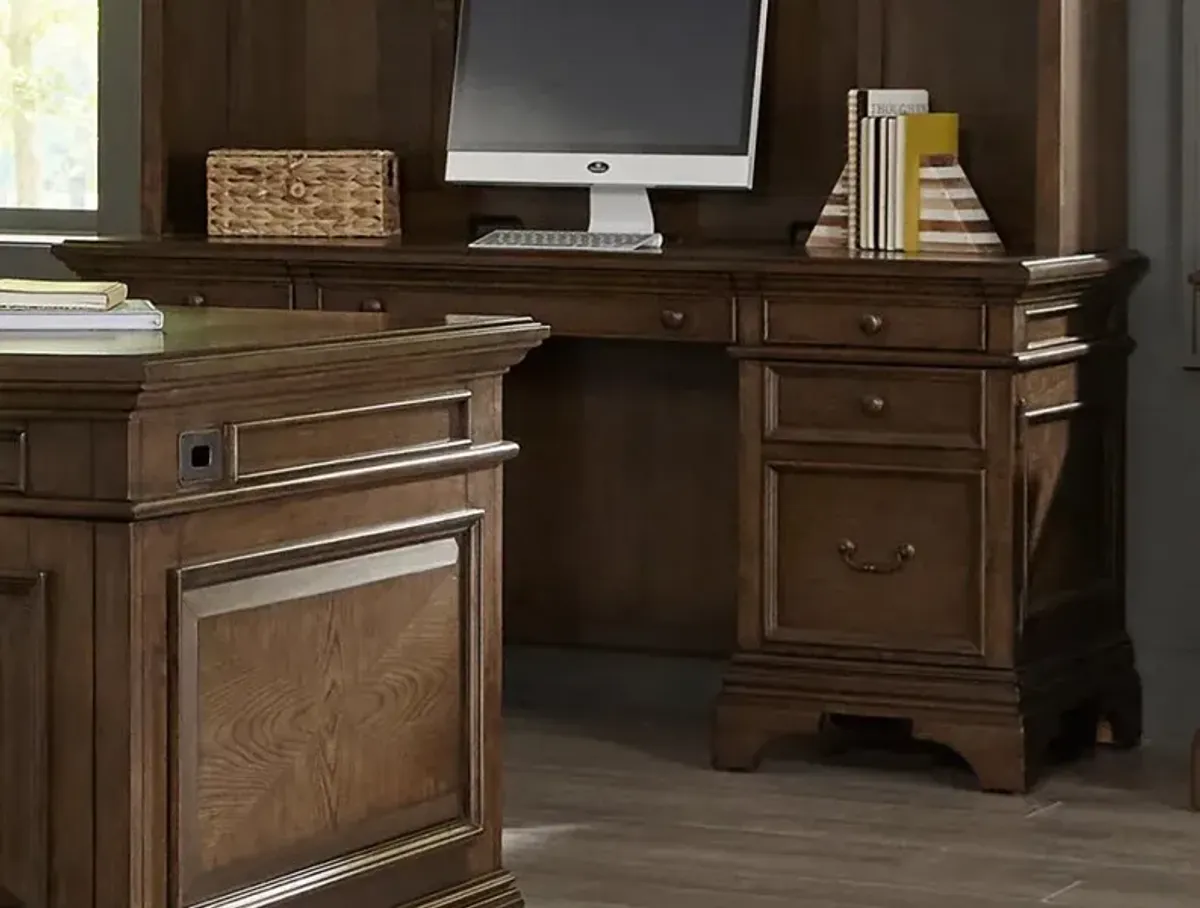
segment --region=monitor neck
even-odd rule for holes
[[[588,231],[592,233],[619,233],[645,235],[652,235],[656,233],[654,217],[649,196],[646,187],[628,186],[592,185],[589,189],[590,214]]]

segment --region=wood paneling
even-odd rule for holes
[[[1124,139],[1125,0],[980,0],[966,5],[955,0],[782,0],[771,5],[755,191],[749,193],[656,191],[659,224],[670,238],[787,242],[791,225],[812,223],[844,164],[846,92],[853,86],[928,87],[936,109],[961,112],[966,169],[1011,251],[1051,253],[1117,245],[1124,239]],[[144,187],[147,231],[154,232],[161,217],[168,232],[196,233],[204,231],[204,154],[213,147],[320,148],[383,147],[401,155],[405,232],[418,240],[466,238],[472,219],[512,215],[538,226],[583,226],[587,199],[582,190],[448,187],[442,181],[457,15],[456,0],[143,0],[151,7],[145,30],[148,92],[144,131],[148,169]],[[166,161],[165,197],[154,164]],[[165,3],[162,28],[154,11]]]

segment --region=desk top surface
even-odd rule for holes
[[[454,370],[471,372],[476,363],[489,370],[506,369],[547,336],[550,329],[530,318],[519,316],[453,316],[399,320],[381,314],[257,309],[165,307],[163,331],[0,332],[0,389],[11,391],[63,391],[71,386],[90,392],[133,384],[144,388],[163,383],[254,382],[290,375],[319,381],[320,377],[372,371],[400,380],[412,375]]]
[[[455,270],[522,271],[726,273],[769,274],[929,276],[968,278],[1018,283],[1094,275],[1127,266],[1141,257],[1125,250],[1052,257],[993,256],[947,253],[876,253],[835,249],[811,251],[784,244],[705,243],[668,245],[661,254],[608,254],[589,252],[522,252],[507,250],[471,250],[463,243],[428,243],[399,239],[211,238],[201,237],[138,238],[107,237],[69,241],[58,248],[59,257],[70,264],[77,260],[140,258],[184,259],[198,262],[228,260],[286,263],[400,267]]]

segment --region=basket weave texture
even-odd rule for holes
[[[377,150],[261,150],[217,149],[207,156],[207,195],[208,233],[213,236],[278,237],[386,237],[400,233],[398,164],[394,152]]]

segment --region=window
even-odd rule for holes
[[[98,208],[99,114],[99,0],[0,0],[0,231],[37,230],[52,232],[95,229]]]

